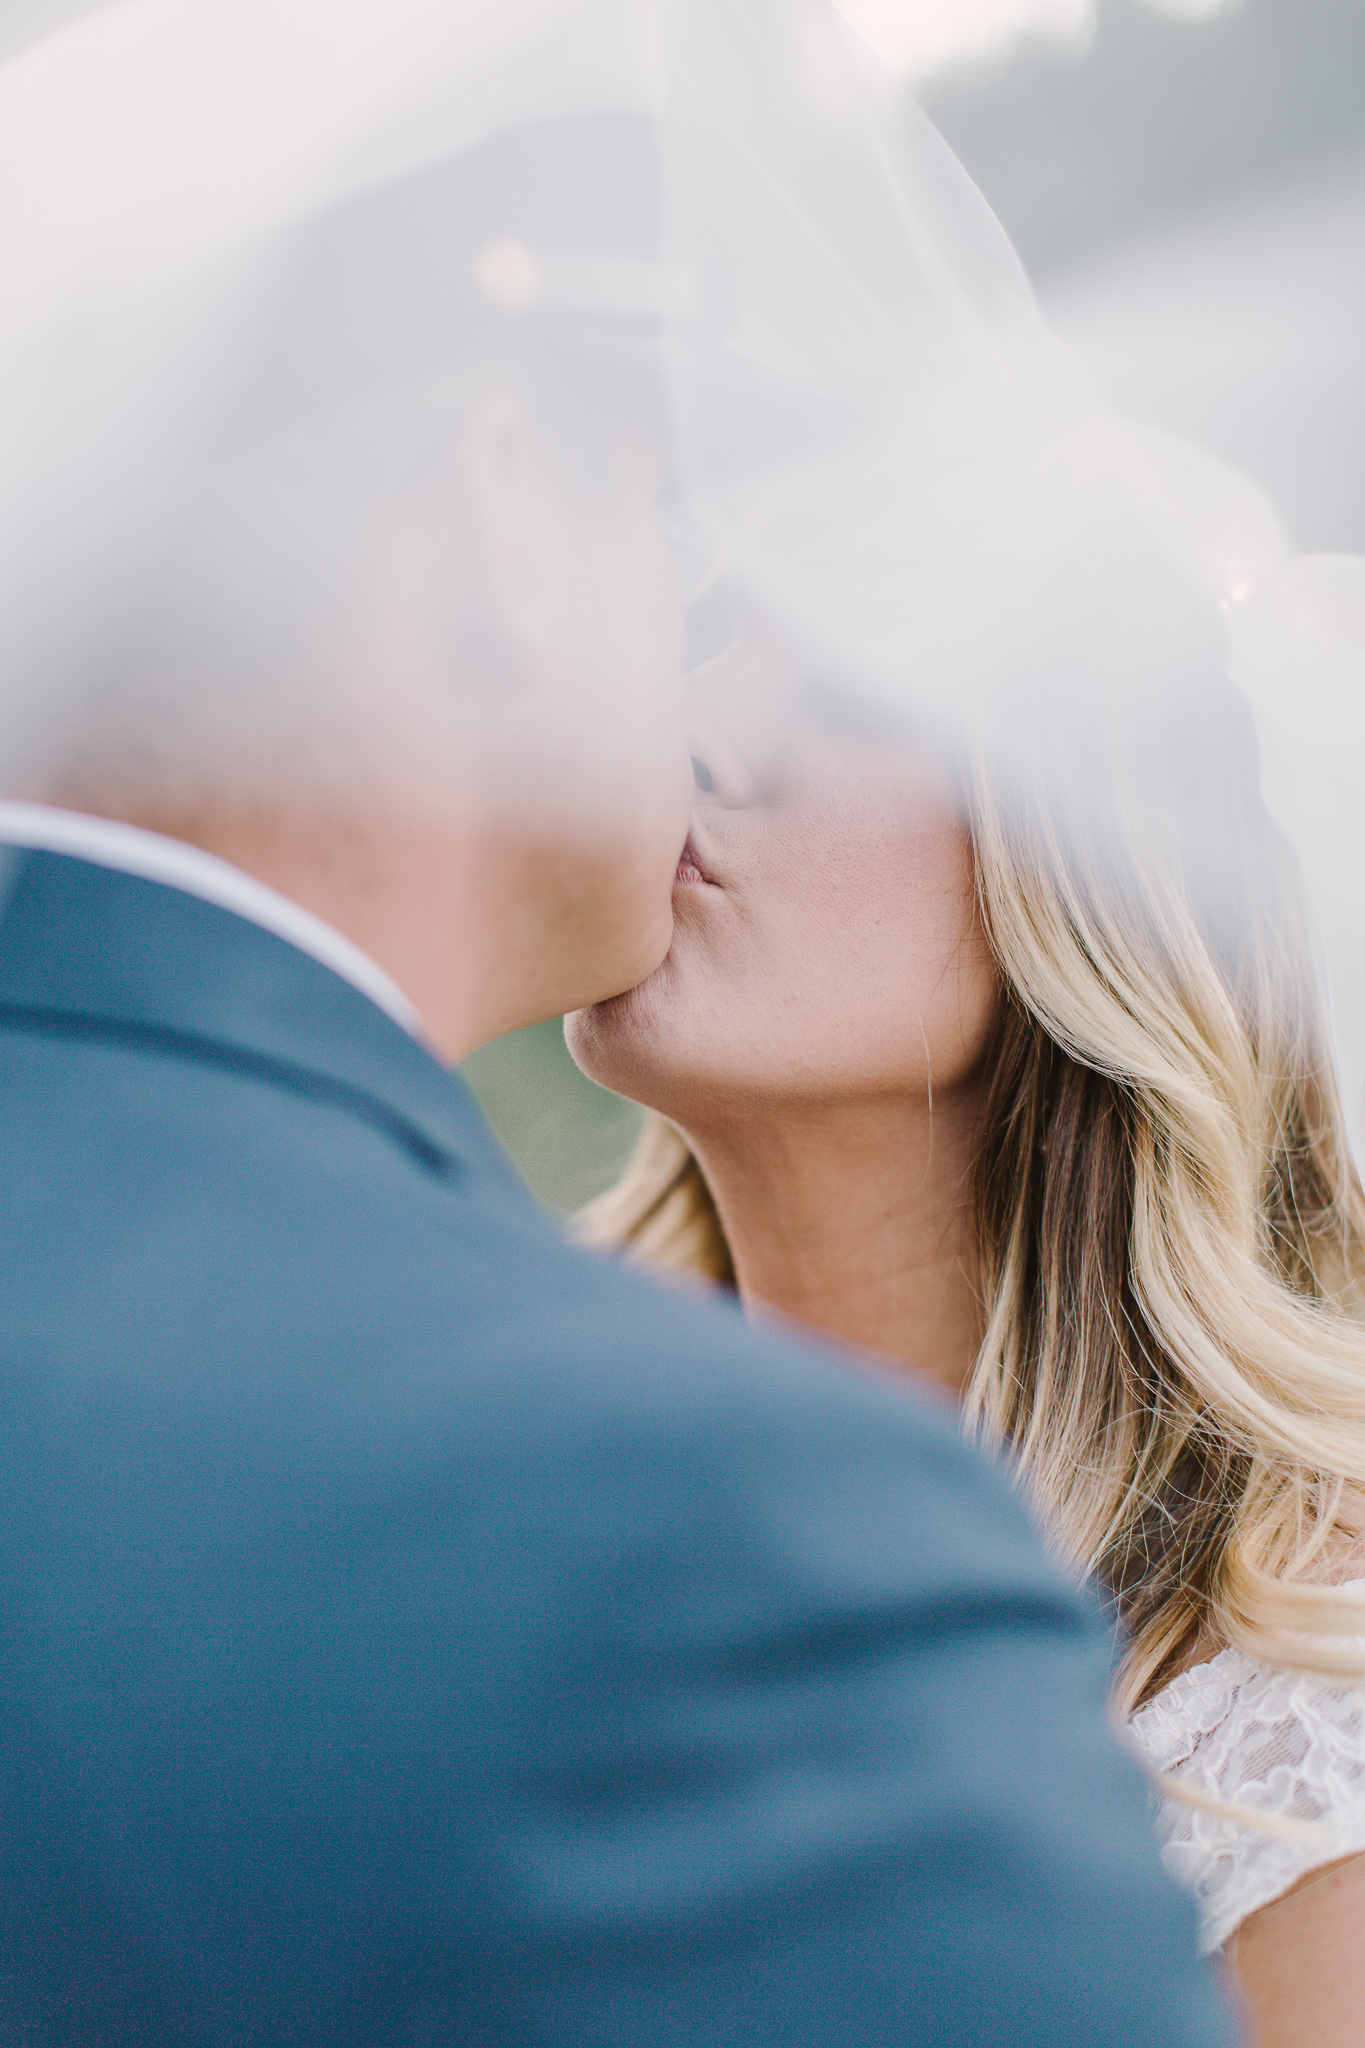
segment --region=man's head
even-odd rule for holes
[[[669,944],[671,884],[687,821],[689,774],[676,720],[681,595],[656,506],[670,463],[649,303],[653,202],[644,125],[613,121],[525,131],[339,208],[290,245],[219,402],[206,456],[191,463],[173,522],[163,522],[134,600],[89,650],[34,794],[145,824],[224,853],[339,924],[386,965],[414,999],[432,1042],[456,1057],[486,1035],[617,992],[650,972]]]

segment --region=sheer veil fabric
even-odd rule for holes
[[[477,6],[438,1],[122,0],[0,66],[0,767],[21,783],[113,673],[135,661],[183,598],[183,530],[255,460],[268,459],[279,531],[350,517],[384,528],[387,443],[412,431],[403,401],[432,382],[452,319],[534,335],[558,322],[597,363],[648,363],[666,402],[675,454],[674,527],[694,590],[741,589],[842,691],[961,745],[987,744],[1016,777],[1043,779],[1084,831],[1094,790],[1064,705],[1066,688],[1104,697],[1122,731],[1178,730],[1186,611],[1154,612],[1128,573],[1134,559],[1159,561],[1226,647],[1227,674],[1255,715],[1266,799],[1302,864],[1355,1145],[1365,1133],[1365,563],[1295,560],[1260,490],[1213,460],[1122,420],[1044,325],[1014,252],[969,178],[821,0],[508,0]],[[1365,1814],[1365,1694],[1318,1693],[1225,1655],[1179,1680],[1139,1716],[1137,1736],[1160,1767],[1204,1775],[1221,1796],[1296,1814],[1320,1798],[1333,1816]],[[525,161],[492,189],[474,179],[444,277],[425,276],[387,321],[355,322],[344,231],[373,203],[394,249],[428,176],[469,161],[516,107]],[[1169,1859],[1206,1897],[1210,1943],[1291,1877],[1282,1844],[1194,1816],[1168,1827]],[[626,125],[651,170],[604,247],[543,196],[596,175],[577,138]],[[292,453],[322,404],[366,419],[365,457],[319,468]],[[230,614],[242,568],[229,525],[195,565],[206,615]],[[286,319],[303,369],[293,387],[262,391],[262,348]],[[1047,716],[1020,671],[1021,620],[1032,665],[1064,680]],[[1293,1726],[1265,1767],[1257,1730]],[[1219,862],[1190,819],[1191,859]],[[344,339],[362,327],[367,347],[345,361]]]

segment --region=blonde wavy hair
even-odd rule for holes
[[[1308,948],[1295,862],[1264,811],[1250,717],[1205,649],[1169,699],[1176,718],[1145,719],[1139,692],[1124,710],[1084,711],[1075,771],[1092,798],[1079,807],[1059,795],[1057,777],[1009,763],[978,738],[966,747],[962,775],[980,913],[1002,988],[975,1161],[974,1204],[984,1337],[964,1398],[965,1427],[1009,1447],[1060,1552],[1114,1596],[1128,1636],[1116,1703],[1130,1713],[1187,1664],[1225,1642],[1266,1660],[1348,1680],[1364,1676],[1365,1604],[1341,1587],[1365,1526],[1365,1198],[1350,1154]],[[580,1217],[579,1235],[667,1269],[734,1284],[729,1250],[704,1175],[679,1131],[652,1113],[625,1178]],[[1042,687],[1039,729],[1076,717],[1080,696]]]

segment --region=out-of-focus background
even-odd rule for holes
[[[1027,263],[1046,312],[1128,412],[1197,438],[1266,483],[1300,549],[1365,551],[1365,0],[841,0],[843,12],[935,120],[994,208]],[[475,1053],[464,1069],[534,1191],[553,1208],[571,1209],[607,1185],[627,1158],[639,1113],[585,1080],[567,1058],[558,1024],[513,1034]]]
[[[1092,362],[1116,400],[1131,412],[1198,438],[1268,485],[1299,549],[1365,551],[1365,0],[1162,0],[1107,0],[1079,9],[1069,0],[1036,0],[1037,13],[1080,15],[1079,42],[1019,42],[1007,62],[946,70],[925,79],[918,95],[979,184],[1021,252],[1052,323]],[[980,0],[980,12],[1023,14],[1035,0]],[[874,15],[893,12],[892,0],[847,0]]]
[[[838,0],[844,14],[936,121],[992,204],[1030,269],[1046,312],[1129,412],[1199,439],[1267,484],[1300,549],[1365,551],[1365,0]],[[630,1153],[639,1113],[577,1074],[555,1022],[511,1035],[475,1053],[464,1070],[533,1189],[551,1207],[569,1211],[608,1184]],[[78,15],[111,0],[0,0],[0,63]]]

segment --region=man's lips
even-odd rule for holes
[[[675,876],[675,885],[711,884],[711,877],[705,872],[697,853],[690,833],[681,852]]]

